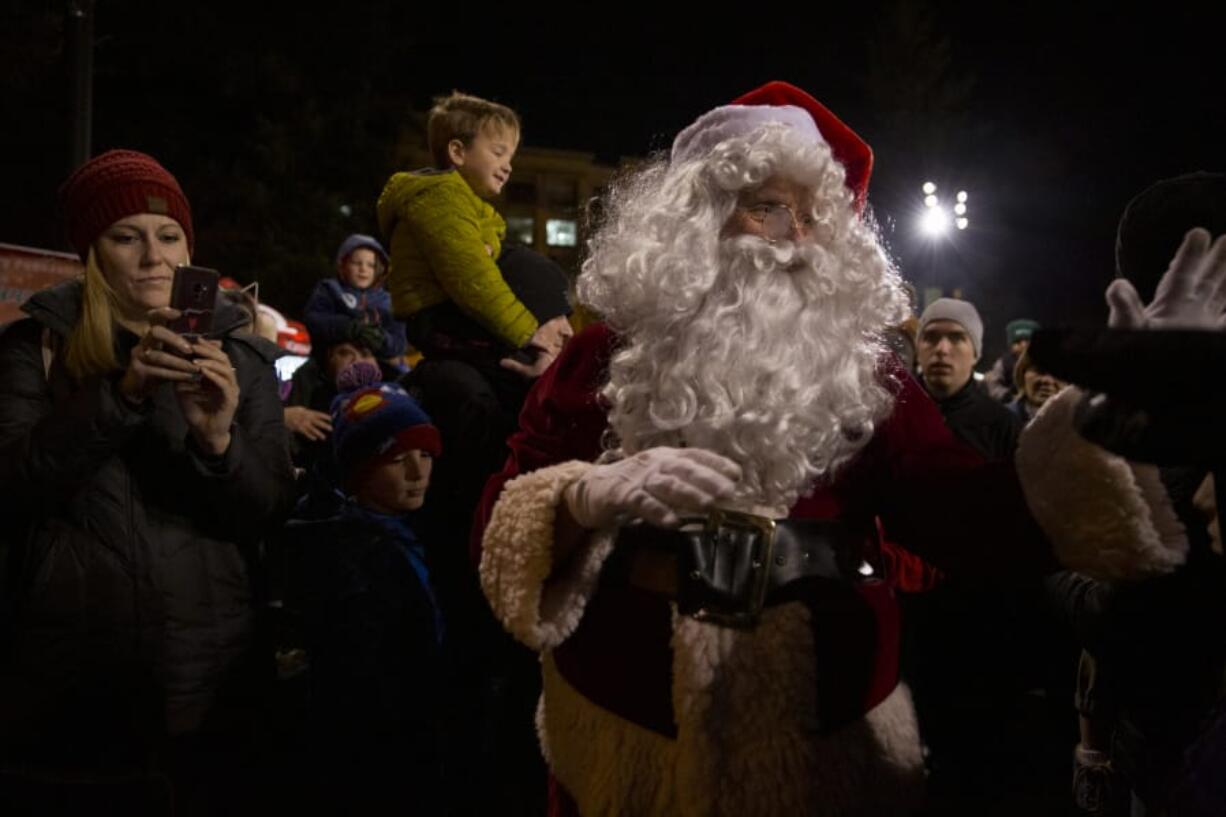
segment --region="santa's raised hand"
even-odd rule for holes
[[[1117,279],[1107,288],[1106,297],[1110,309],[1108,324],[1112,329],[1165,329],[1218,330],[1226,328],[1226,235],[1213,240],[1209,232],[1202,228],[1194,228],[1188,232],[1157,287],[1154,298],[1149,305],[1143,304],[1133,285],[1125,279]]]

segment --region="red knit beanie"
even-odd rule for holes
[[[152,157],[140,152],[128,150],[111,150],[88,161],[77,169],[64,183],[59,190],[60,209],[66,225],[69,241],[85,261],[90,247],[100,234],[113,223],[128,216],[149,213],[168,216],[178,222],[184,231],[190,252],[195,248],[190,206],[176,179]]]

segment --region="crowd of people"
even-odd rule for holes
[[[6,814],[140,814],[351,813],[569,815],[1217,814],[1226,806],[1223,787],[1226,577],[1216,519],[1216,435],[1189,436],[1213,423],[1129,365],[1184,348],[1203,366],[1174,385],[1200,389],[1226,323],[1225,181],[1202,173],[1159,184],[1129,205],[1118,248],[1122,279],[1109,288],[1110,327],[1086,334],[1019,318],[1005,326],[1006,355],[981,368],[985,327],[974,303],[943,297],[916,310],[867,209],[873,152],[856,133],[805,91],[776,81],[698,117],[664,155],[625,174],[608,191],[576,281],[549,259],[506,240],[506,224],[491,203],[509,180],[522,128],[513,109],[459,92],[438,100],[427,123],[432,168],[394,173],[377,199],[378,229],[347,237],[301,312],[310,352],[290,375],[275,363],[305,336],[275,329],[247,290],[223,284],[207,332],[185,331],[171,294],[196,245],[190,203],[173,175],[148,154],[114,149],[85,162],[60,188],[61,214],[85,275],[34,295],[0,335],[0,484],[10,519],[0,540],[0,811]]]

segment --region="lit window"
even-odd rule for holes
[[[575,220],[549,219],[546,223],[546,238],[548,246],[571,247],[577,246],[577,224]]]
[[[509,240],[528,246],[532,246],[534,242],[534,218],[530,216],[510,216],[506,218],[507,228],[507,236]]]

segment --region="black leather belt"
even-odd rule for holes
[[[619,532],[615,553],[620,555],[607,570],[630,585],[675,599],[680,613],[727,626],[754,627],[764,607],[790,600],[789,589],[802,579],[819,578],[847,581],[874,575],[871,568],[865,574],[862,539],[857,539],[846,524],[837,520],[777,519],[716,509],[706,518],[686,519],[680,529],[664,529],[644,524],[626,525]]]

